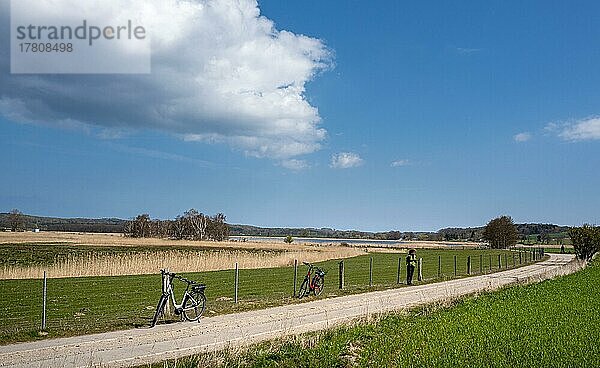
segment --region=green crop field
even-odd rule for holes
[[[138,327],[148,324],[160,295],[160,274],[131,276],[47,279],[47,337],[67,336]],[[293,287],[293,267],[240,270],[239,303],[235,305],[232,300],[234,293],[234,272],[230,270],[185,274],[186,277],[206,283],[208,304],[205,316],[209,316],[298,302],[292,295]],[[42,280],[0,280],[0,344],[46,338],[39,334],[42,309]],[[338,260],[331,260],[317,264],[328,271],[325,290],[321,298],[401,286],[395,283],[399,256],[403,260],[404,254],[390,253],[370,253],[372,254],[345,259],[345,280],[346,288],[342,291],[337,288],[338,278]],[[479,273],[481,259],[483,272],[490,272],[490,259],[492,272],[498,270],[498,254],[503,267],[513,267],[513,259],[519,267],[518,254],[513,258],[513,252],[490,250],[419,250],[417,254],[423,258],[423,268],[424,282],[431,282],[454,277],[454,255],[457,260],[457,277],[465,277],[467,257],[472,256],[472,273]],[[369,286],[369,257],[373,257],[373,286]],[[300,265],[298,272],[298,286],[302,280],[305,267]],[[442,260],[441,275],[438,279],[438,256]],[[176,292],[179,298],[182,291],[181,285],[176,285]],[[405,279],[405,268],[402,264],[402,278]]]
[[[600,360],[600,300],[598,290],[600,283],[600,262],[595,261],[587,268],[575,274],[526,286],[515,286],[477,297],[471,297],[455,302],[449,307],[426,306],[402,315],[394,314],[381,317],[375,322],[360,322],[352,326],[273,341],[256,345],[243,352],[220,352],[179,360],[176,367],[185,368],[212,366],[274,367],[344,367],[348,366],[371,367],[584,367],[598,367]],[[171,363],[159,366],[172,367]]]

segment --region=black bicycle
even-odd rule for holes
[[[315,296],[319,296],[322,292],[324,287],[324,279],[326,272],[320,268],[307,262],[303,262],[308,268],[307,273],[301,285],[298,296],[299,299],[309,295],[312,290]]]
[[[161,274],[163,278],[168,274],[168,283],[158,303],[151,325],[153,328],[157,323],[159,318],[163,317],[165,309],[170,297],[174,308],[174,313],[181,316],[181,320],[196,321],[200,319],[206,307],[206,298],[204,293],[206,285],[185,278],[165,270],[161,270]],[[181,304],[178,304],[175,298],[175,294],[173,284],[173,279],[177,279],[187,284],[186,288],[183,294]]]

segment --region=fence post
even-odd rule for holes
[[[370,257],[369,268],[369,286],[372,286],[373,282],[373,257]]]
[[[458,256],[454,255],[454,276],[458,275],[457,274],[457,257]]]
[[[441,278],[441,255],[438,255],[438,278]]]
[[[397,284],[400,284],[401,280],[401,273],[402,257],[399,257],[398,259],[397,276]]]
[[[344,287],[344,262],[342,259],[339,263],[339,289],[343,289]]]
[[[519,264],[522,264],[522,250],[519,250]]]
[[[421,258],[419,258],[418,263],[418,281],[422,281],[423,280],[422,269],[422,263],[423,259]]]
[[[505,268],[508,268],[507,254],[505,252],[504,257],[504,262],[505,260],[504,264]]]
[[[293,284],[293,297],[296,297],[297,289],[297,268],[298,262],[296,258],[294,261],[294,265]]]
[[[492,256],[490,253],[489,258],[489,269],[491,272],[492,268]]]
[[[41,328],[42,330],[46,330],[46,310],[47,290],[47,278],[46,271],[44,271],[43,274],[43,295],[42,316],[42,323]]]
[[[467,259],[467,274],[470,275],[471,275],[471,256],[468,256]]]
[[[234,291],[234,303],[238,304],[238,295],[239,277],[239,271],[238,264],[236,261],[235,266],[235,272]]]
[[[516,267],[515,257],[516,257],[514,253],[512,254],[513,262],[513,268]]]
[[[479,272],[481,274],[482,274],[483,268],[482,264],[483,262],[483,256],[484,255],[480,254]]]
[[[501,267],[501,254],[498,254],[498,269],[502,268]]]

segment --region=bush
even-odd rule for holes
[[[293,239],[291,235],[287,235],[285,239],[284,240],[285,243],[290,244],[293,242]]]
[[[571,238],[575,252],[578,258],[587,261],[591,260],[595,253],[600,250],[600,227],[585,224],[581,227],[574,227],[569,230],[569,235]]]
[[[491,248],[499,249],[500,248],[506,248],[514,246],[518,239],[518,232],[516,227],[513,222],[512,218],[509,216],[501,216],[490,221],[485,227],[483,234],[483,238],[489,242]]]

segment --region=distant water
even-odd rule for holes
[[[408,242],[397,240],[384,240],[362,239],[350,239],[326,238],[293,237],[293,243],[301,244],[305,243],[314,244],[342,244],[340,243],[355,244],[378,245],[385,246],[401,246],[411,244]],[[284,243],[285,237],[267,237],[245,236],[229,236],[230,240],[243,241],[243,238],[250,242],[257,242]]]
[[[390,247],[409,247],[416,243],[399,240],[385,240],[363,239],[323,238],[299,237],[293,237],[293,244],[331,244],[338,245],[342,243],[353,244],[371,245],[375,246]],[[285,237],[270,237],[248,236],[230,236],[229,240],[241,241],[245,240],[249,242],[259,242],[280,243],[284,243]],[[444,242],[430,242],[443,246],[463,246],[464,244],[460,243]]]

